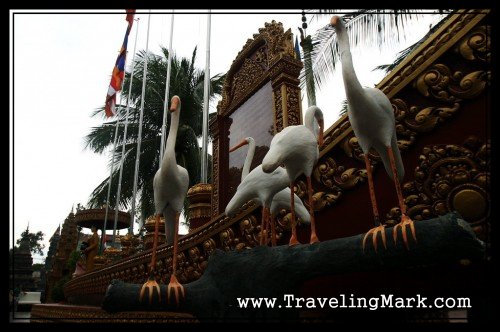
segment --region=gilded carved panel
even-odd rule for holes
[[[248,39],[244,47],[238,54],[227,74],[223,87],[222,98],[218,105],[218,118],[211,123],[214,150],[218,146],[213,159],[214,164],[212,177],[214,185],[212,203],[212,218],[217,217],[224,209],[239,182],[232,181],[230,189],[226,190],[227,185],[221,182],[227,182],[226,176],[235,166],[235,157],[228,157],[228,141],[236,139],[237,130],[231,130],[232,126],[241,126],[241,123],[235,123],[236,119],[247,119],[254,111],[257,105],[248,105],[249,100],[270,83],[272,92],[272,101],[269,108],[271,122],[269,125],[272,136],[288,125],[300,124],[302,119],[298,76],[302,67],[300,60],[295,59],[291,30],[284,31],[282,23],[272,21],[259,30],[259,34],[254,34],[252,39]],[[263,118],[262,114],[255,114],[255,118]],[[252,127],[247,126],[252,137]],[[238,137],[239,141],[245,137]],[[254,136],[259,136],[257,131]],[[231,159],[228,167],[228,159]]]
[[[403,184],[403,190],[408,210],[408,215],[415,220],[422,220],[445,214],[451,211],[458,211],[464,219],[468,221],[480,239],[486,240],[489,227],[487,220],[489,212],[490,147],[488,142],[483,142],[478,137],[469,136],[462,145],[443,144],[427,146],[419,157],[420,163],[414,172],[415,180]],[[400,213],[399,208],[393,207],[387,215],[387,224],[392,225],[399,222]]]

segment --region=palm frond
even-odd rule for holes
[[[373,71],[377,70],[381,70],[388,74],[391,71],[396,67],[412,52],[417,48],[426,40],[445,23],[447,19],[452,13],[448,14],[430,29],[428,33],[418,41],[405,49],[399,52],[394,62],[390,64],[380,65],[374,68]]]
[[[341,109],[339,113],[339,118],[345,115],[346,113],[347,115],[348,108],[348,104],[347,99],[344,99],[341,104]]]
[[[393,47],[403,39],[410,24],[423,17],[424,10],[405,10],[361,10],[355,13],[345,14],[343,17],[352,49],[356,48],[360,45],[369,46],[375,46],[379,48],[388,47]],[[313,49],[311,53],[312,63],[312,69],[315,83],[320,87],[323,81],[328,77],[335,72],[336,66],[339,59],[339,53],[337,45],[337,37],[334,29],[329,23],[316,32],[312,38]],[[306,83],[307,69],[303,69],[301,76],[301,83],[303,87]],[[436,15],[443,10],[435,10]],[[427,9],[424,13],[430,13]]]
[[[96,153],[103,153],[109,145],[113,144],[114,140],[114,136],[116,125],[116,121],[110,121],[112,122],[105,123],[99,127],[92,127],[90,133],[84,138],[85,142],[85,149],[90,149]]]

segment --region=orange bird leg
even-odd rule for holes
[[[315,220],[314,213],[313,200],[312,193],[313,191],[311,179],[310,177],[306,177],[307,181],[308,189],[309,211],[311,220],[311,231],[310,244],[317,243],[321,241],[317,238]]]
[[[268,241],[268,237],[270,230],[271,227],[270,222],[270,211],[269,207],[265,207],[264,210],[264,215],[266,227],[265,226],[264,239],[264,245],[267,245]]]
[[[296,227],[296,221],[294,205],[294,182],[291,182],[290,186],[291,192],[291,222],[292,234],[289,242],[289,246],[300,244],[301,243],[297,240]]]
[[[400,223],[394,226],[393,231],[393,238],[395,245],[397,241],[397,231],[400,226],[401,228],[403,241],[408,251],[409,249],[408,241],[406,231],[406,226],[409,224],[413,239],[417,242],[415,232],[414,224],[412,220],[406,215],[406,205],[405,205],[399,180],[398,177],[397,172],[394,155],[391,147],[389,145],[388,152],[392,171],[399,203],[400,209],[402,214]]]
[[[270,223],[271,221],[271,244],[272,246],[276,246],[276,237],[275,220],[275,215],[273,214],[271,214]]]
[[[381,224],[379,218],[379,214],[376,200],[371,167],[369,159],[366,153],[364,156],[365,164],[367,172],[369,189],[370,196],[373,212],[374,217],[375,227],[369,230],[365,235],[363,239],[362,247],[364,252],[366,241],[369,235],[372,234],[372,241],[376,253],[377,251],[377,236],[379,232],[381,235],[382,241],[385,249],[387,249],[386,243],[385,226]]]
[[[170,296],[172,292],[175,298],[175,302],[177,307],[179,307],[180,299],[185,297],[185,293],[184,288],[178,281],[176,277],[177,263],[178,241],[178,233],[179,221],[180,213],[176,213],[176,218],[174,226],[174,240],[173,245],[172,272],[169,283],[167,287],[167,299],[170,304]]]
[[[157,214],[155,218],[155,230],[153,240],[152,257],[150,265],[150,274],[148,279],[143,285],[140,292],[139,299],[142,302],[146,290],[148,290],[149,298],[149,304],[151,304],[154,291],[156,290],[158,295],[158,301],[161,301],[160,291],[160,287],[156,280],[155,281],[154,272],[156,265],[156,254],[158,242],[159,224],[161,215]]]
[[[261,227],[259,244],[262,245],[264,245],[265,244],[264,235],[266,231],[267,224],[266,217],[266,209],[263,205],[262,210]]]

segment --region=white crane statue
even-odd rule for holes
[[[305,117],[305,125],[300,125],[288,126],[274,136],[271,142],[270,150],[267,153],[262,162],[262,170],[266,173],[273,172],[283,164],[289,179],[290,187],[292,226],[292,235],[290,239],[289,245],[294,245],[299,244],[296,233],[296,228],[294,183],[298,176],[305,174],[307,180],[308,190],[308,199],[311,229],[310,244],[319,242],[316,232],[313,205],[311,175],[319,156],[318,144],[322,146],[323,140],[323,130],[324,124],[322,111],[316,106],[312,106],[307,109]]]
[[[172,96],[171,101],[170,113],[171,115],[171,123],[163,158],[160,167],[156,173],[153,180],[155,211],[155,229],[152,252],[152,257],[150,267],[150,275],[148,280],[143,286],[140,293],[141,302],[146,290],[149,290],[149,301],[151,304],[152,296],[155,289],[158,293],[160,299],[160,288],[154,277],[154,273],[156,266],[156,254],[158,243],[158,236],[159,224],[162,213],[166,223],[165,227],[167,235],[167,241],[173,241],[172,272],[170,280],[167,289],[167,301],[170,302],[171,292],[174,295],[176,304],[179,305],[180,297],[184,297],[184,288],[178,281],[176,277],[177,261],[179,219],[189,184],[189,176],[187,170],[176,163],[175,147],[181,108],[181,99],[177,96]]]
[[[341,18],[337,16],[332,16],[330,23],[335,28],[341,59],[343,80],[348,104],[348,114],[349,120],[363,153],[367,172],[370,196],[374,217],[375,227],[368,231],[364,237],[362,246],[364,250],[368,236],[372,234],[373,246],[377,251],[377,236],[380,232],[384,247],[386,248],[385,226],[380,223],[374,188],[370,162],[368,155],[370,148],[375,149],[380,157],[388,175],[394,181],[402,215],[401,222],[393,228],[393,238],[395,245],[397,241],[397,231],[400,226],[402,230],[403,241],[407,249],[409,248],[405,226],[409,226],[414,240],[416,241],[415,229],[413,222],[406,214],[406,208],[401,189],[400,182],[404,176],[404,168],[397,142],[394,112],[390,101],[382,91],[376,88],[362,88],[354,70],[348,35],[344,24]]]
[[[280,168],[277,173],[268,174],[263,172],[260,165],[249,173],[250,168],[255,152],[255,140],[251,137],[247,137],[234,147],[230,149],[230,153],[243,146],[248,145],[247,153],[242,171],[241,182],[234,196],[226,208],[226,215],[232,215],[244,204],[243,200],[250,197],[247,201],[251,199],[256,203],[263,206],[261,229],[261,238],[265,239],[260,244],[267,243],[267,234],[266,230],[270,216],[271,230],[271,242],[273,246],[276,245],[275,223],[275,216],[282,209],[290,209],[290,190],[287,186],[289,182],[285,171]],[[295,194],[295,209],[300,219],[306,223],[310,222],[309,214],[303,204],[299,197]],[[271,197],[271,203],[269,207],[269,197],[280,188],[284,188]],[[246,180],[247,176],[252,176]]]

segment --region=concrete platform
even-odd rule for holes
[[[31,322],[37,323],[46,322],[52,323],[56,322],[67,323],[148,323],[196,323],[199,321],[192,315],[187,313],[167,312],[148,312],[142,311],[111,313],[105,311],[99,307],[95,306],[67,305],[63,304],[37,304],[32,306],[31,317]]]
[[[33,305],[37,304],[41,304],[40,297],[41,299],[41,292],[24,292],[20,294],[19,300],[17,306],[17,312],[30,312]]]
[[[9,315],[9,323],[30,323],[31,312],[10,312]]]

